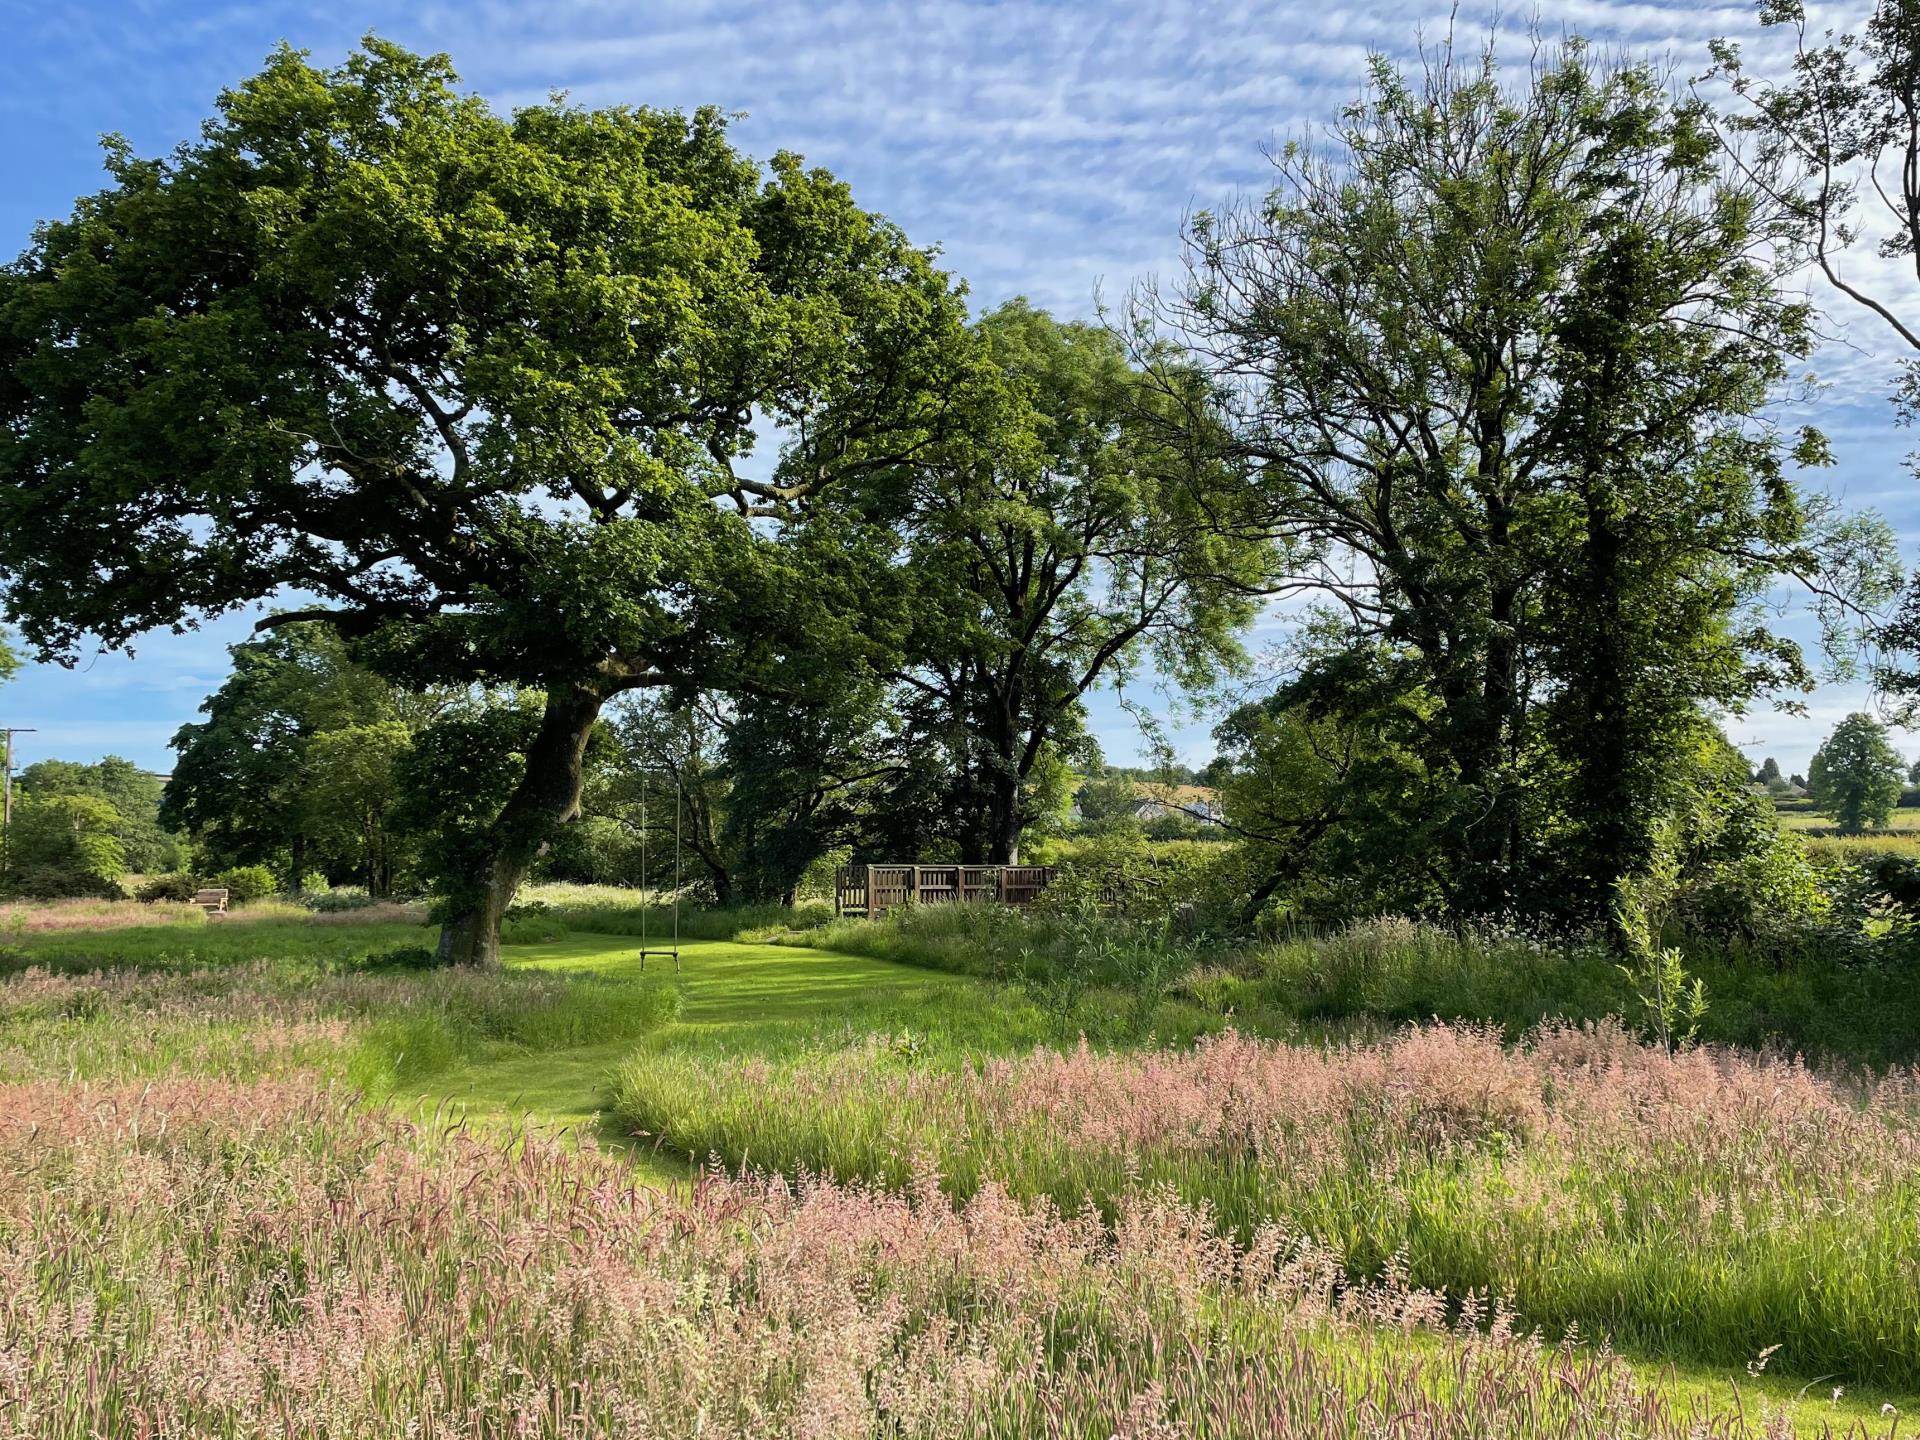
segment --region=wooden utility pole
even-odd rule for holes
[[[11,796],[13,761],[13,736],[20,733],[36,733],[33,727],[0,727],[0,872],[6,869],[10,859],[11,817]]]

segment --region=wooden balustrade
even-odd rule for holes
[[[877,918],[897,907],[941,903],[995,903],[1024,907],[1044,892],[1055,876],[1054,867],[1029,865],[872,864],[837,867],[835,883],[835,914]]]

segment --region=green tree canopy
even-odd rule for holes
[[[57,659],[293,590],[410,685],[515,684],[546,698],[518,780],[481,825],[450,795],[462,836],[441,949],[449,959],[496,963],[500,914],[555,827],[578,815],[584,747],[604,700],[626,689],[672,683],[767,684],[789,654],[826,648],[857,656],[868,631],[853,618],[871,558],[820,519],[795,541],[772,532],[840,478],[909,465],[966,399],[972,362],[960,294],[894,226],[854,205],[845,185],[785,152],[760,167],[733,150],[718,110],[585,109],[558,100],[500,115],[459,89],[449,64],[370,38],[344,65],[324,69],[283,48],[257,77],[224,94],[198,140],[150,161],[111,141],[108,187],[41,231],[0,280],[0,563],[9,610],[40,655]],[[771,466],[742,464],[767,426],[786,438]]]
[[[637,844],[644,839],[647,849],[631,878],[654,890],[662,873],[652,866],[652,858],[678,843],[683,854],[682,879],[688,885],[704,884],[716,902],[725,906],[736,898],[737,858],[721,837],[731,806],[731,777],[723,757],[731,710],[725,697],[702,693],[681,699],[655,694],[624,697],[613,709],[607,722],[612,754],[590,784],[586,804],[590,814],[617,825]]]
[[[23,794],[40,801],[63,796],[91,796],[109,804],[117,817],[110,829],[120,845],[123,868],[145,873],[167,870],[180,863],[180,841],[163,825],[160,813],[165,781],[119,756],[108,756],[93,764],[55,760],[39,761],[21,771],[16,781]]]
[[[1782,783],[1782,773],[1777,760],[1770,756],[1765,758],[1755,775],[1756,782],[1764,785],[1771,786]]]
[[[113,805],[97,794],[55,793],[42,798],[26,793],[16,806],[7,846],[7,871],[0,881],[7,889],[39,897],[120,895],[119,881],[126,871],[126,853],[117,833],[124,821]]]
[[[875,828],[893,817],[898,784],[914,768],[900,757],[898,726],[885,710],[883,689],[870,677],[829,699],[816,692],[804,709],[773,697],[714,695],[628,697],[611,712],[605,752],[591,774],[585,803],[591,816],[618,824],[630,838],[646,837],[651,858],[648,873],[656,888],[670,875],[674,845],[682,849],[684,882],[706,886],[718,901],[792,901],[807,872],[831,853],[874,839]],[[878,842],[881,853],[897,853],[890,838]]]
[[[721,836],[735,857],[744,898],[791,902],[811,865],[832,851],[873,839],[876,817],[883,827],[903,795],[900,782],[917,774],[922,781],[939,772],[929,756],[908,754],[897,720],[887,713],[878,689],[862,686],[841,691],[832,704],[800,711],[788,705],[748,702],[740,706],[728,726],[723,752],[730,782],[728,812]],[[882,843],[880,853],[920,853],[918,846],[904,852]]]
[[[1784,575],[1820,576],[1817,594],[1884,594],[1891,582],[1885,527],[1833,520],[1789,481],[1786,461],[1822,461],[1826,446],[1811,433],[1790,449],[1764,418],[1789,363],[1812,345],[1810,308],[1785,286],[1801,219],[1722,166],[1701,105],[1675,102],[1661,75],[1641,65],[1603,63],[1577,41],[1537,53],[1525,81],[1506,84],[1490,51],[1476,66],[1442,48],[1411,78],[1382,59],[1328,150],[1293,144],[1275,157],[1276,187],[1258,202],[1193,220],[1188,281],[1175,292],[1142,291],[1135,322],[1180,343],[1214,378],[1209,407],[1187,410],[1192,442],[1225,432],[1230,455],[1250,469],[1270,535],[1286,559],[1280,587],[1323,613],[1284,701],[1417,756],[1431,793],[1420,814],[1433,847],[1424,866],[1460,913],[1537,913],[1579,926],[1625,914],[1622,889],[1659,872],[1713,708],[1735,711],[1770,688],[1811,683],[1797,647],[1758,624],[1755,602]]]
[[[983,316],[976,329],[1002,380],[999,403],[965,442],[916,472],[910,487],[889,492],[912,590],[905,665],[897,674],[899,708],[910,728],[946,751],[948,832],[969,860],[1016,861],[1022,835],[1064,779],[1060,761],[1083,750],[1084,699],[1097,685],[1126,680],[1150,657],[1161,675],[1199,689],[1240,660],[1239,631],[1250,621],[1269,558],[1263,540],[1237,535],[1233,522],[1244,489],[1231,466],[1171,442],[1171,402],[1130,363],[1123,343],[1104,327],[1059,322],[1017,299]],[[1169,362],[1164,376],[1202,381]]]
[[[1141,799],[1139,783],[1129,775],[1101,765],[1087,775],[1074,796],[1083,824],[1094,829],[1137,827]]]
[[[1334,922],[1383,911],[1418,911],[1436,900],[1431,839],[1423,821],[1430,795],[1425,766],[1405,744],[1407,699],[1381,692],[1376,706],[1349,706],[1335,712],[1295,702],[1286,693],[1237,708],[1214,731],[1220,748],[1212,777],[1224,804],[1226,833],[1235,840],[1247,890],[1241,920],[1249,925],[1270,904],[1291,918]]]
[[[402,860],[402,839],[396,835],[393,817],[398,800],[398,768],[413,746],[412,726],[395,718],[326,729],[312,736],[305,745],[301,765],[301,807],[316,842],[330,852],[354,855],[370,896],[390,895]]]
[[[315,870],[389,878],[391,870],[364,851],[360,818],[330,804],[344,794],[326,762],[333,760],[357,769],[350,745],[313,748],[322,735],[393,725],[408,729],[430,718],[443,700],[409,694],[355,661],[341,637],[325,623],[303,622],[276,628],[258,639],[231,647],[232,674],[200,707],[205,719],[182,727],[172,741],[178,757],[165,791],[162,819],[198,840],[210,868],[260,863],[284,870],[291,887]]]
[[[1907,768],[1906,762],[1889,741],[1885,727],[1868,714],[1857,712],[1848,715],[1822,745],[1814,759],[1814,771],[1821,779],[1815,795],[1822,810],[1836,818],[1842,834],[1856,834],[1869,827],[1885,826],[1899,801]]]

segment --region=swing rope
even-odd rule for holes
[[[640,966],[643,971],[649,956],[671,957],[677,974],[681,969],[680,948],[680,892],[682,888],[682,831],[683,789],[676,776],[675,805],[671,948],[650,947],[649,920],[650,902],[648,848],[647,792],[644,778],[641,786],[640,809],[641,851],[640,886],[642,892]]]
[[[681,847],[683,798],[682,787],[676,778],[676,799],[674,837],[673,945],[677,970],[679,965],[680,899],[682,888],[682,852]]]

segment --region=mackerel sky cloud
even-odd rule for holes
[[[1020,293],[1064,315],[1086,316],[1140,279],[1175,268],[1182,214],[1265,185],[1264,148],[1325,126],[1356,92],[1370,52],[1404,55],[1447,32],[1449,6],[1408,2],[1358,6],[1213,0],[1166,3],[676,3],[660,0],[325,5],[80,2],[63,6],[0,0],[0,243],[15,254],[36,225],[100,184],[98,135],[118,131],[147,155],[192,137],[219,89],[246,77],[282,39],[331,64],[369,30],[414,48],[449,52],[468,83],[503,109],[564,90],[582,104],[718,105],[743,114],[734,133],[751,154],[793,149],[849,180],[860,203],[887,213],[919,243],[937,245],[983,307]],[[154,635],[133,660],[105,655],[72,671],[37,666],[0,693],[0,723],[38,726],[21,755],[90,759],[110,750],[162,771],[171,765],[165,742],[226,672],[225,646],[244,637],[253,616],[234,616],[184,636]],[[1887,399],[1892,352],[1865,319],[1835,309],[1836,338],[1813,367],[1833,387],[1782,418],[1816,420],[1834,436],[1841,464],[1811,481],[1894,522],[1909,562],[1920,556],[1920,487],[1899,462],[1920,437],[1895,431]],[[1630,55],[1667,59],[1681,77],[1700,71],[1713,35],[1755,36],[1750,7],[1570,0],[1540,6],[1531,22],[1550,38],[1571,31]],[[1861,690],[1834,686],[1817,692],[1805,719],[1761,709],[1727,724],[1734,741],[1798,770],[1837,717],[1866,703]],[[1112,759],[1130,759],[1140,746],[1135,726],[1110,695],[1100,698],[1094,723]],[[1206,718],[1173,717],[1181,751],[1202,760],[1209,751]],[[1526,19],[1508,11],[1502,50],[1524,65]],[[1493,9],[1464,4],[1453,24],[1464,35],[1484,34]],[[1163,713],[1169,702],[1142,685],[1132,699]],[[1797,613],[1788,628],[1812,638]],[[1911,754],[1920,736],[1896,737]]]

